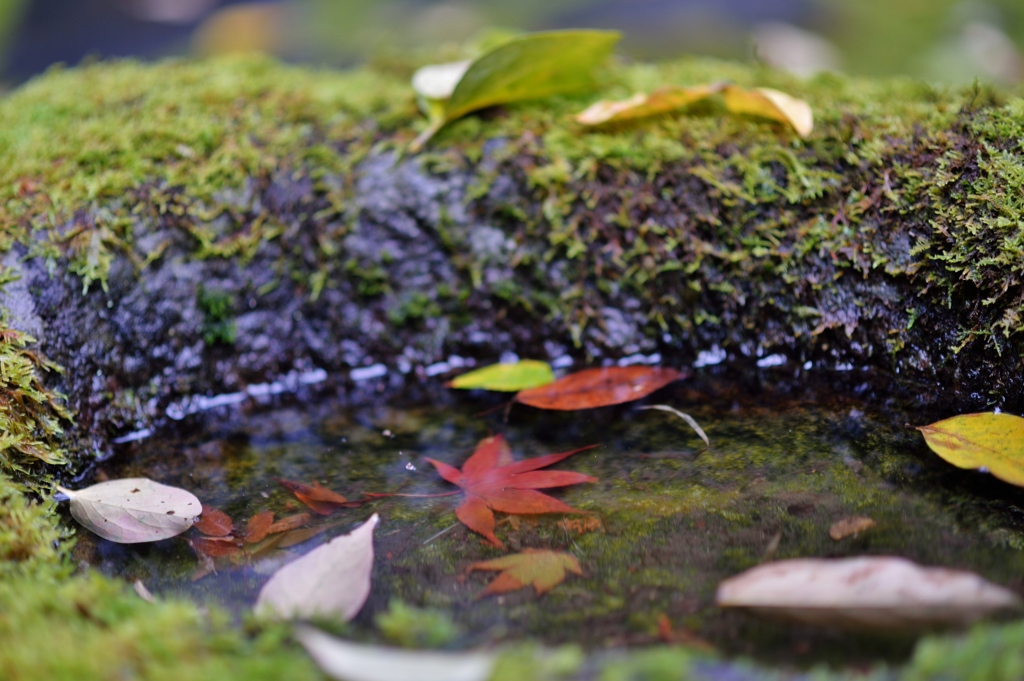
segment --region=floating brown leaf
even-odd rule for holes
[[[445,463],[428,458],[444,479],[462,488],[465,492],[465,500],[456,510],[457,518],[472,530],[482,535],[495,547],[505,548],[494,534],[495,522],[493,510],[514,514],[575,513],[580,511],[536,490],[597,481],[593,476],[565,471],[538,471],[592,446],[510,463],[510,451],[503,437],[499,435],[481,441],[474,453],[465,463],[461,471]]]
[[[281,519],[273,523],[268,529],[268,534],[273,534],[291,531],[301,527],[310,521],[311,516],[307,513],[299,513]]]
[[[761,565],[722,582],[717,590],[716,601],[720,607],[741,607],[810,624],[860,629],[904,630],[967,624],[1002,609],[1021,605],[1018,597],[1007,589],[990,583],[972,573],[950,569],[921,567],[905,559],[894,557],[860,557],[844,559],[795,559]]]
[[[233,522],[228,515],[217,509],[203,505],[201,514],[198,520],[193,525],[198,531],[209,536],[222,537],[231,534],[233,527]]]
[[[527,548],[521,553],[513,554],[492,560],[474,563],[468,567],[468,571],[480,570],[501,571],[499,575],[490,583],[482,594],[483,596],[510,592],[532,584],[537,594],[541,595],[563,581],[567,571],[582,576],[582,571],[577,559],[570,554],[548,550],[532,549]]]
[[[303,483],[280,479],[279,483],[294,494],[296,498],[316,513],[322,515],[329,515],[344,507],[350,508],[358,506],[360,502],[351,502],[341,495],[318,485],[308,485]]]
[[[634,365],[626,367],[615,367],[588,369],[568,375],[548,385],[518,392],[516,401],[538,408],[553,410],[580,410],[624,403],[640,399],[685,376],[677,370],[666,368]]]
[[[860,516],[845,518],[836,522],[830,527],[829,534],[833,540],[838,541],[851,536],[854,536],[875,526],[876,524],[871,518]]]
[[[244,539],[246,543],[256,543],[261,541],[266,537],[274,523],[274,514],[270,511],[262,511],[253,516],[247,523]]]

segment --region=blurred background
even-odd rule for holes
[[[621,51],[634,59],[656,59],[687,53],[746,60],[757,59],[804,76],[828,69],[863,75],[901,74],[958,84],[981,80],[1010,86],[1024,79],[1024,0],[285,0],[253,2],[226,0],[0,0],[0,48],[3,84],[17,84],[57,63],[73,65],[85,60],[114,57],[153,59],[175,55],[208,54],[259,50],[293,61],[344,67],[368,60],[414,60],[442,54],[490,27],[515,31],[573,27],[616,28],[626,34]]]

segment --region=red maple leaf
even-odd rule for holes
[[[580,513],[577,509],[536,490],[597,481],[594,477],[580,473],[565,471],[538,471],[537,469],[552,465],[576,453],[595,447],[594,445],[570,451],[542,456],[513,463],[510,449],[502,435],[481,440],[473,454],[464,464],[461,471],[447,464],[428,458],[444,479],[462,488],[465,492],[465,500],[456,510],[457,518],[470,529],[482,535],[495,547],[505,548],[494,534],[495,522],[493,511],[515,514]]]

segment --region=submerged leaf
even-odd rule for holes
[[[456,63],[434,66],[424,75],[422,68],[414,77],[414,85],[427,101],[432,125],[411,144],[412,151],[418,150],[444,125],[471,112],[494,105],[586,90],[593,86],[592,70],[608,57],[621,36],[619,32],[594,30],[565,30],[534,33],[504,41],[472,60],[453,88],[449,98],[433,96],[444,95],[461,66]]]
[[[522,553],[505,556],[492,560],[474,563],[468,567],[468,571],[481,570],[501,571],[497,578],[490,583],[482,595],[500,594],[520,589],[531,584],[539,596],[564,581],[567,571],[582,576],[582,571],[577,559],[570,554],[548,550],[531,549],[527,548]]]
[[[287,618],[335,617],[345,621],[352,619],[363,606],[370,591],[370,580],[373,564],[373,531],[379,519],[375,513],[371,518],[347,535],[336,537],[276,571],[261,589],[255,608],[258,615]]]
[[[640,399],[685,376],[674,369],[633,365],[635,366],[588,369],[568,375],[546,386],[520,391],[514,400],[537,408],[556,410],[576,410],[600,407],[624,403]]]
[[[266,537],[274,523],[274,513],[270,511],[262,511],[253,516],[247,523],[244,539],[246,543],[257,543],[261,541]]]
[[[309,522],[311,517],[308,513],[299,513],[281,519],[273,523],[268,529],[268,534],[287,532],[297,529]]]
[[[724,84],[713,84],[688,87],[673,86],[661,88],[649,94],[638,93],[627,99],[618,101],[604,100],[597,102],[575,116],[575,120],[583,125],[592,126],[614,123],[662,114],[680,109],[722,91]]]
[[[511,514],[574,513],[579,511],[554,498],[535,490],[598,481],[593,476],[565,471],[539,471],[589,447],[515,462],[511,462],[511,453],[504,438],[500,435],[481,440],[474,453],[465,463],[461,471],[445,463],[428,458],[444,479],[462,488],[466,492],[464,501],[456,510],[456,517],[470,529],[482,535],[495,547],[505,548],[494,533],[495,525],[494,510]]]
[[[320,515],[329,515],[341,508],[349,508],[359,506],[359,502],[351,502],[341,495],[318,485],[311,485],[287,480],[279,479],[279,483],[294,494],[296,498]]]
[[[300,626],[295,628],[295,637],[311,656],[319,668],[329,676],[340,681],[486,681],[491,674],[497,656],[487,653],[453,653],[426,651],[415,651],[358,644],[336,638],[310,627]]]
[[[198,537],[188,540],[193,549],[202,554],[211,558],[230,557],[240,554],[242,551],[239,540],[233,537]]]
[[[811,108],[806,102],[779,91],[767,88],[757,88],[748,90],[735,86],[727,86],[723,91],[726,108],[733,113],[751,115],[769,118],[788,125],[793,128],[800,137],[807,137],[813,131],[813,114]]]
[[[233,528],[233,522],[228,515],[217,509],[203,505],[199,519],[194,523],[194,527],[200,532],[209,536],[220,537],[230,535]]]
[[[120,543],[138,543],[162,540],[183,533],[192,526],[195,516],[201,512],[202,504],[195,496],[186,490],[161,484],[146,478],[130,478],[104,482],[81,490],[73,491],[60,487],[56,488],[69,497],[71,514],[82,525],[105,539]]]
[[[761,565],[722,582],[717,590],[716,601],[720,607],[742,607],[815,625],[889,630],[967,624],[1002,609],[1021,605],[1018,597],[1011,591],[988,582],[973,573],[949,569],[921,567],[901,557],[859,557],[843,559],[795,559]]]
[[[1000,413],[975,413],[953,417],[917,429],[922,432],[929,447],[947,462],[964,469],[986,469],[999,479],[1018,486],[1024,486],[1024,417]]]
[[[556,380],[549,363],[536,360],[522,360],[514,363],[500,363],[478,369],[459,376],[449,383],[449,387],[461,389],[481,389],[494,391],[513,392],[546,385]]]

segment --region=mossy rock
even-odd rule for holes
[[[751,370],[760,357],[775,356],[768,380],[799,380],[799,371],[837,372],[838,381],[858,385],[864,368],[889,380],[886,391],[944,403],[952,409],[1024,408],[1022,246],[1024,100],[984,89],[946,90],[911,81],[858,81],[827,74],[802,82],[772,71],[705,60],[611,68],[602,75],[602,98],[665,85],[728,81],[783,89],[812,103],[818,128],[806,141],[769,122],[729,117],[711,103],[687,112],[605,130],[581,131],[569,118],[597,96],[562,97],[483,113],[450,125],[417,157],[402,152],[423,126],[403,70],[317,71],[248,58],[213,62],[109,63],[47,73],[0,101],[0,208],[4,321],[0,325],[0,465],[11,477],[0,478],[0,557],[6,578],[0,596],[0,669],[17,678],[112,678],[128,667],[136,678],[302,678],[316,674],[279,629],[238,630],[219,616],[180,603],[146,604],[107,579],[71,573],[47,508],[27,503],[28,486],[46,493],[51,477],[82,471],[117,438],[198,407],[193,395],[233,392],[286,377],[300,388],[309,371],[337,372],[377,362],[393,367],[431,364],[453,353],[493,358],[507,349],[538,358],[568,353],[592,362],[657,351],[667,364],[688,364],[710,349]],[[982,669],[979,657],[989,657],[988,679],[1019,678],[1019,625],[982,630],[958,643],[923,643],[908,669],[879,675],[930,678]],[[606,678],[684,678],[716,675],[684,653],[659,652],[607,667]],[[118,650],[122,658],[91,655],[98,647]],[[54,639],[67,655],[45,655]]]

